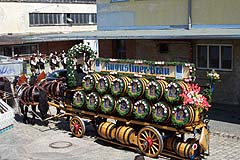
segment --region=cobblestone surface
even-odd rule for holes
[[[59,122],[50,123],[48,127],[37,125],[32,126],[24,124],[20,122],[16,122],[13,129],[10,130],[1,135],[0,136],[0,160],[46,160],[50,159],[55,160],[75,160],[79,159],[84,160],[133,160],[138,153],[119,147],[108,145],[97,140],[93,136],[95,131],[89,127],[86,129],[88,130],[85,137],[81,138],[72,137],[68,131],[64,130],[68,124],[66,122],[58,123]],[[229,137],[224,134],[212,132],[210,139],[210,156],[207,157],[207,159],[212,160],[240,160],[240,140],[236,138]],[[55,142],[62,143],[63,146],[69,143],[73,145],[65,148],[58,148],[58,149],[49,147],[49,143],[50,144]],[[146,160],[151,160],[151,158],[145,157]],[[167,158],[165,158],[158,158],[163,160]]]

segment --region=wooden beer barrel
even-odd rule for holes
[[[132,112],[133,107],[133,103],[131,99],[127,97],[121,97],[117,100],[116,105],[116,109],[119,115],[124,116],[130,116]]]
[[[147,84],[145,92],[145,96],[148,100],[153,101],[157,101],[161,99],[164,93],[165,89],[167,85],[167,82],[163,80],[153,80],[151,81]]]
[[[100,95],[99,97],[98,93],[94,92],[91,93],[86,96],[86,105],[89,110],[94,111],[98,111],[99,109],[99,107],[101,102]]]
[[[181,138],[176,136],[171,136],[173,137],[166,138],[164,141],[164,148],[169,149],[167,150],[175,151],[177,143],[181,141]]]
[[[86,101],[86,93],[83,91],[76,91],[73,96],[73,106],[77,108],[82,108],[84,105]]]
[[[199,121],[200,119],[199,115],[199,111],[194,109],[192,106],[188,105],[177,105],[179,106],[174,106],[172,110],[171,116],[171,120],[174,125],[178,127],[188,126],[194,123]]]
[[[180,97],[180,93],[181,95],[185,89],[186,91],[188,88],[187,84],[186,83],[182,81],[177,81],[179,82],[170,82],[167,86],[164,93],[164,96],[168,102],[172,103],[176,103],[181,101],[183,99]]]
[[[125,96],[127,92],[128,85],[131,80],[129,77],[119,77],[121,78],[116,78],[112,80],[111,87],[111,93],[115,96]]]
[[[84,89],[84,90],[88,92],[89,91],[94,91],[96,87],[96,83],[101,76],[99,74],[95,73],[93,74],[84,76],[83,80],[82,81],[82,85]]]
[[[116,131],[116,125],[114,123],[108,122],[102,122],[99,126],[97,131],[100,136],[106,139],[111,140],[115,139]]]
[[[107,94],[103,96],[101,102],[101,111],[104,113],[109,114],[113,114],[116,110],[116,101],[111,95]]]
[[[149,116],[151,113],[151,106],[149,102],[145,99],[140,99],[142,100],[139,100],[134,104],[133,113],[135,119],[145,120],[149,118]]]
[[[175,150],[176,154],[177,154],[182,157],[188,158],[190,159],[195,155],[194,152],[198,152],[198,145],[196,143],[188,142],[177,142]]]
[[[123,144],[130,145],[134,144],[134,138],[136,137],[136,133],[134,129],[133,128],[124,126],[121,126],[117,128],[116,133],[116,140],[121,143]]]
[[[146,86],[149,82],[146,78],[134,78],[136,79],[132,79],[128,85],[128,93],[129,97],[134,98],[132,99],[137,99],[142,97],[144,94]]]
[[[171,105],[166,102],[157,102],[159,103],[155,103],[152,108],[152,121],[156,123],[168,123],[170,121],[171,113]]]
[[[107,76],[100,77],[96,83],[96,91],[97,89],[98,93],[103,94],[108,93],[106,92],[110,91],[111,87],[111,83],[114,78],[114,76],[110,75],[105,75]]]

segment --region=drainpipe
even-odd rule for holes
[[[191,6],[192,0],[188,0],[188,29],[190,30],[192,27],[192,20],[191,9],[192,11]]]

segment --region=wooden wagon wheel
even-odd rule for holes
[[[84,122],[80,117],[76,116],[74,117],[70,120],[70,129],[73,135],[80,138],[81,137],[85,134],[85,129],[86,131]]]
[[[139,131],[137,138],[138,146],[141,152],[145,154],[147,156],[152,157],[156,157],[162,152],[163,148],[163,140],[161,134],[155,128],[150,126],[147,126],[143,128]]]

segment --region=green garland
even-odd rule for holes
[[[123,92],[124,87],[124,83],[122,79],[120,78],[115,78],[111,83],[111,93],[115,96],[120,96]]]
[[[181,87],[178,83],[172,82],[170,82],[166,87],[166,88],[164,92],[164,96],[168,102],[173,103],[178,102],[182,99],[179,95],[183,92]]]
[[[67,72],[68,78],[67,83],[70,88],[76,87],[77,84],[75,75],[74,71],[75,69],[75,65],[74,60],[79,57],[81,56],[83,57],[85,53],[85,64],[86,62],[86,65],[90,58],[96,58],[96,52],[92,50],[90,46],[85,45],[81,43],[76,45],[75,45],[71,48],[68,50],[67,57],[67,63],[66,61],[67,67]]]
[[[142,94],[143,90],[143,86],[142,82],[138,79],[132,79],[128,86],[128,90],[127,92],[129,96],[130,97],[134,99],[135,99],[139,98]]]
[[[125,116],[129,115],[132,109],[133,104],[131,100],[127,97],[120,97],[117,102],[116,107],[116,109],[119,115],[124,116]]]
[[[101,110],[102,112],[107,114],[108,113],[112,113],[114,110],[116,106],[115,100],[114,99],[111,95],[107,94],[108,95],[104,95],[102,98],[101,103]]]
[[[99,96],[96,92],[93,92],[89,94],[86,96],[86,105],[89,110],[93,111],[97,111],[98,107],[99,107],[100,103],[101,100]]]
[[[153,122],[159,123],[163,123],[167,122],[170,117],[171,113],[171,110],[170,105],[165,102],[158,102],[157,104],[156,102],[152,108],[152,112]]]
[[[144,99],[140,99],[142,100],[138,100],[134,105],[133,112],[134,116],[136,119],[140,119],[142,120],[146,118],[148,118],[146,117],[150,114],[151,108],[151,107],[148,101]]]
[[[97,82],[96,83],[96,89],[100,94],[104,94],[105,93],[109,90],[110,86],[110,82],[111,83],[107,77],[105,76],[100,78],[99,78]]]
[[[77,107],[78,108],[82,108],[82,107],[84,104],[86,100],[86,95],[84,91],[78,91],[74,93],[73,100],[73,106]]]
[[[159,99],[163,91],[162,87],[159,82],[155,81],[152,81],[148,84],[147,84],[145,92],[145,96],[147,99],[151,101],[155,101]]]
[[[190,115],[189,110],[187,106],[179,105],[178,106],[174,106],[172,112],[171,116],[171,120],[174,125],[178,127],[182,127],[188,123],[190,119]],[[181,115],[178,115],[180,111]],[[179,117],[180,116],[182,117]]]

